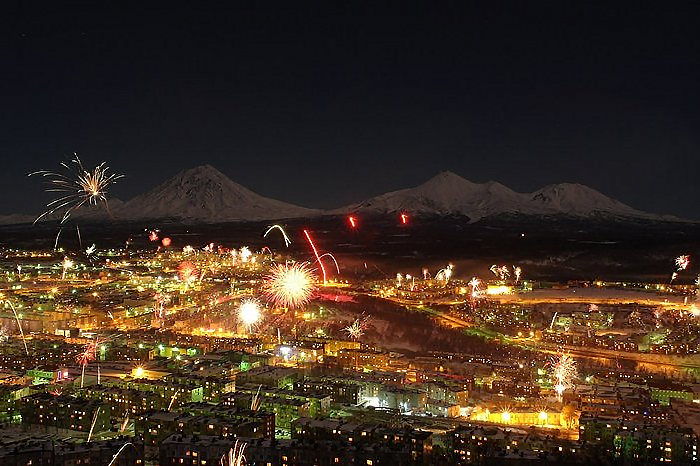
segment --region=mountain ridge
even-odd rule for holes
[[[519,193],[498,182],[475,183],[449,171],[439,173],[418,186],[385,193],[341,208],[328,210],[311,209],[264,197],[238,184],[210,165],[201,165],[181,172],[152,189],[125,202],[113,199],[108,213],[102,206],[76,211],[70,218],[97,221],[177,220],[187,223],[214,223],[273,220],[356,213],[377,214],[406,212],[412,215],[455,215],[468,217],[471,223],[487,217],[507,216],[565,216],[586,219],[598,218],[641,219],[656,221],[689,222],[680,218],[642,212],[584,185],[576,183],[551,184],[531,193]],[[15,224],[27,221],[30,216],[13,214],[0,217],[0,224]]]
[[[673,216],[652,214],[635,209],[621,202],[611,198],[587,186],[577,183],[562,183],[549,185],[530,193],[519,193],[497,182],[474,183],[446,170],[417,186],[387,193],[332,211],[336,213],[398,213],[404,211],[408,213],[428,215],[460,215],[468,217],[474,222],[486,217],[511,214],[543,216],[596,217],[608,217],[670,221],[686,221]]]

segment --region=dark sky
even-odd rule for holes
[[[697,178],[700,171],[700,13],[698,2],[526,1],[393,2],[258,0],[224,2],[226,9],[199,2],[141,2],[159,4],[129,8],[120,2],[90,1],[85,8],[71,7],[71,2],[54,2],[50,8],[28,1],[29,10],[4,10],[0,24],[0,149],[4,166],[0,171],[1,213],[38,211],[44,198],[41,181],[24,175],[41,168],[52,168],[74,151],[90,166],[103,161],[125,176],[111,192],[124,200],[151,188],[185,168],[208,163],[259,194],[310,207],[335,207],[385,192],[418,184],[446,169],[476,182],[496,180],[518,191],[530,191],[555,182],[580,182],[642,210],[700,219]]]

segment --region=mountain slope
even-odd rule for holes
[[[249,220],[267,220],[307,216],[318,214],[316,210],[308,209],[261,196],[234,182],[213,167],[205,165],[184,171],[152,190],[132,199],[119,208],[114,210],[115,217],[128,220],[168,218],[203,222],[207,223]]]
[[[417,187],[388,193],[335,211],[336,213],[345,212],[357,212],[380,213],[407,211],[416,214],[441,215],[465,215],[473,222],[482,218],[504,214],[535,215],[564,215],[576,217],[600,216],[650,219],[679,220],[672,217],[663,217],[639,211],[583,185],[566,183],[548,186],[532,193],[518,193],[496,182],[473,183],[451,172],[443,172]]]

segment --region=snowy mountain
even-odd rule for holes
[[[304,208],[263,197],[234,182],[213,167],[205,165],[184,171],[152,190],[130,200],[120,207],[112,210],[114,217],[125,220],[156,219],[166,218],[209,223],[251,220],[267,220],[309,216],[317,214],[316,210]]]
[[[639,211],[583,185],[566,183],[548,186],[532,193],[518,193],[496,182],[489,182],[481,184],[471,182],[451,172],[443,172],[418,187],[391,192],[335,211],[336,213],[345,212],[385,213],[403,211],[416,214],[441,215],[465,215],[473,222],[485,217],[507,214],[548,216],[555,215],[564,215],[576,217],[591,217],[589,216],[677,220],[672,217],[663,217]]]

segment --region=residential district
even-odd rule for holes
[[[3,466],[144,465],[392,465],[524,464],[549,462],[587,464],[696,464],[700,430],[700,398],[696,286],[679,279],[676,284],[585,282],[547,283],[526,280],[518,266],[494,266],[487,277],[459,280],[449,264],[438,270],[406,271],[390,277],[372,275],[347,277],[299,263],[265,250],[175,247],[157,237],[157,247],[140,250],[127,248],[72,254],[55,251],[3,250],[1,267],[0,371],[0,462]]]

